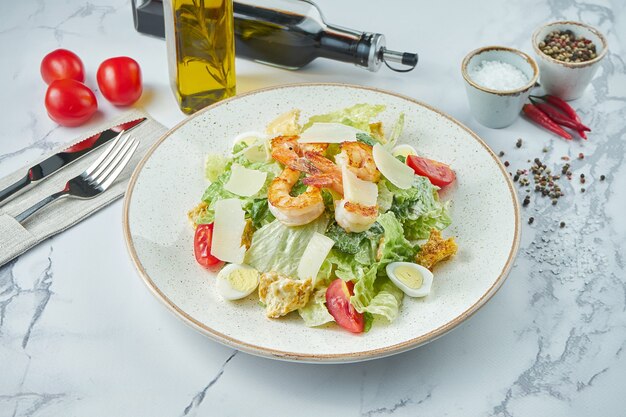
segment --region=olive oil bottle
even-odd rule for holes
[[[325,58],[350,63],[374,72],[379,70],[383,63],[394,71],[405,72],[412,70],[416,66],[418,59],[417,54],[390,50],[386,48],[386,40],[383,34],[354,30],[326,23],[318,6],[310,0],[235,0],[234,5],[235,31],[236,47],[238,56],[283,68],[295,70],[307,65],[317,58]],[[390,65],[390,63],[400,64],[400,67]]]
[[[184,113],[191,114],[206,106],[236,94],[234,30],[233,7],[232,0],[164,0],[165,29],[171,85],[180,107]]]

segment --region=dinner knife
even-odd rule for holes
[[[40,163],[31,167],[24,177],[0,191],[0,202],[31,184],[39,181],[49,176],[60,169],[68,165],[101,146],[118,136],[122,131],[126,132],[143,123],[147,118],[143,117],[121,124],[112,127],[83,140],[69,147],[63,151],[49,157]]]

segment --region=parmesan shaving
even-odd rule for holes
[[[302,133],[298,141],[300,143],[334,143],[351,142],[356,141],[356,135],[359,133],[366,133],[358,129],[339,123],[314,123],[313,125]]]
[[[304,251],[298,267],[298,279],[305,280],[311,278],[314,284],[318,273],[323,263],[334,244],[334,241],[322,234],[315,232],[309,242]]]
[[[375,183],[359,179],[345,164],[342,168],[342,178],[345,200],[367,206],[374,206],[377,204],[378,192],[378,188]]]
[[[246,224],[245,217],[245,213],[241,206],[241,201],[238,199],[224,199],[216,202],[214,208],[214,225],[210,253],[222,261],[234,263],[243,263],[246,247],[242,243],[242,237]]]
[[[414,177],[414,170],[397,159],[380,144],[375,144],[373,148],[373,156],[375,164],[383,176],[393,184],[399,188],[404,189],[408,189],[413,185]]]
[[[248,197],[258,193],[263,186],[267,177],[267,173],[262,171],[250,169],[244,167],[238,164],[234,163],[231,168],[231,175],[228,181],[224,186],[224,189],[239,196]]]

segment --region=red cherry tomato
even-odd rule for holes
[[[142,82],[141,71],[138,63],[130,57],[117,57],[110,58],[101,63],[97,71],[97,82],[103,96],[114,105],[123,106],[131,105],[139,99],[142,93]]]
[[[414,170],[416,174],[427,177],[431,182],[434,185],[441,187],[447,186],[455,180],[455,174],[449,166],[443,163],[414,155],[409,155],[407,159],[407,164]]]
[[[72,79],[54,80],[49,86],[46,92],[45,99],[45,106],[50,118],[59,124],[65,126],[77,126],[83,124],[93,116],[97,109],[97,101],[93,92],[86,86],[80,82]]]
[[[80,82],[84,82],[85,78],[83,63],[75,53],[65,49],[57,49],[46,55],[41,61],[40,70],[42,77],[47,84],[49,84],[56,80],[67,79],[72,79]]]
[[[197,226],[194,239],[194,252],[197,262],[204,267],[209,267],[217,264],[221,262],[219,259],[211,255],[210,251],[212,239],[213,227],[213,223],[209,224],[201,224]]]
[[[362,333],[364,330],[365,319],[363,314],[357,312],[350,302],[350,298],[353,293],[354,284],[351,282],[345,282],[340,279],[335,279],[328,287],[326,293],[326,306],[329,312],[340,326],[353,333]]]

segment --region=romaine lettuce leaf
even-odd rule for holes
[[[315,283],[315,288],[326,288],[330,283],[333,276],[333,264],[329,260],[327,255],[327,257],[322,264],[316,278]]]
[[[326,231],[325,235],[335,241],[334,248],[344,253],[355,254],[359,252],[361,248],[361,243],[365,240],[371,240],[377,243],[384,231],[381,225],[377,223],[375,223],[366,231],[358,233],[351,233],[347,232],[335,222],[333,221]]]
[[[405,121],[404,113],[401,113],[393,127],[391,132],[387,140],[385,147],[390,151],[395,147],[399,138],[402,133],[404,126],[404,119]]]
[[[369,269],[361,264],[360,271],[365,272],[359,278],[354,287],[354,294],[351,298],[351,302],[355,309],[361,313],[368,312],[377,316],[382,316],[391,321],[397,316],[403,293],[386,278],[385,266],[391,262],[400,261],[413,262],[417,249],[404,236],[403,228],[393,212],[380,214],[377,221],[384,229],[383,241],[377,251],[378,260],[371,263]]]
[[[208,154],[205,163],[205,176],[208,180],[212,182],[216,181],[219,176],[223,173],[229,164],[230,160],[227,158],[219,154]]]
[[[268,205],[268,201],[265,197],[260,199],[248,199],[244,202],[243,207],[246,213],[246,217],[251,219],[253,225],[256,230],[275,220],[274,216],[269,209]]]
[[[377,222],[384,228],[383,240],[378,250],[378,270],[382,271],[386,266],[390,262],[402,261],[413,262],[417,251],[416,246],[406,239],[402,225],[392,211],[379,215]]]
[[[285,226],[277,220],[262,227],[254,233],[251,245],[246,254],[245,263],[252,266],[262,273],[272,271],[296,278],[299,262],[309,241],[315,232],[324,234],[329,219],[324,214],[316,220],[306,225],[294,227]]]
[[[326,288],[317,290],[310,298],[306,306],[298,310],[298,312],[304,321],[306,326],[313,327],[322,325],[326,323],[334,321],[334,319],[325,306],[326,298],[325,300]]]
[[[326,259],[335,267],[334,272],[335,276],[345,281],[349,281],[359,279],[364,276],[366,267],[369,267],[369,264],[364,262],[359,262],[353,254],[344,253],[333,248]]]
[[[430,182],[428,178],[416,175],[413,186],[407,189],[401,189],[386,181],[386,185],[393,194],[393,201],[390,211],[396,214],[397,218],[401,221],[404,229],[405,236],[411,240],[415,240],[428,238],[431,229],[434,228],[440,230],[444,229],[451,223],[451,219],[448,213],[448,205],[439,201],[437,190]]]
[[[404,293],[387,278],[379,278],[379,289],[375,296],[372,298],[367,306],[363,307],[363,312],[372,314],[376,318],[383,317],[390,322],[396,319],[403,299]]]
[[[386,109],[384,105],[373,105],[364,103],[362,104],[358,104],[344,109],[329,113],[320,115],[312,116],[304,126],[303,131],[309,127],[314,123],[322,122],[331,123],[341,123],[364,131],[365,132],[369,132],[369,123],[371,119]]]
[[[374,146],[378,141],[368,134],[362,133],[357,133],[356,136],[357,141],[364,143],[370,146]]]
[[[374,297],[376,293],[374,286],[377,276],[377,265],[373,265],[364,271],[363,276],[356,282],[353,290],[354,294],[351,296],[350,301],[353,306],[358,312],[362,313],[366,311],[366,308]]]
[[[324,203],[326,210],[330,213],[334,213],[335,209],[334,203],[335,199],[333,196],[333,192],[327,189],[322,189],[321,193]]]
[[[387,180],[382,180],[377,183],[378,191],[377,204],[379,208],[379,213],[384,213],[388,211],[391,207],[393,202],[393,194],[387,186]]]

